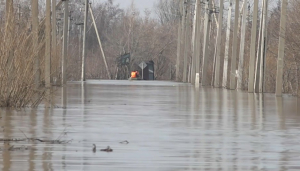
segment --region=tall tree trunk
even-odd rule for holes
[[[52,64],[54,60],[58,60],[57,49],[57,36],[56,21],[57,23],[56,16],[56,0],[52,0],[52,38],[51,42],[52,44],[52,48],[51,50],[52,52],[51,56]],[[55,66],[52,68],[55,70],[52,74],[54,74],[54,72],[55,72],[55,76],[58,74],[58,68],[59,67]],[[52,78],[51,81],[53,81],[53,78],[51,77]]]
[[[246,25],[247,8],[247,0],[244,0],[243,12],[242,19],[241,34],[240,51],[239,57],[238,72],[238,78],[237,89],[242,89],[243,76],[244,64],[244,53],[245,41]]]
[[[288,0],[282,0],[281,11],[280,25],[279,42],[278,55],[277,68],[276,87],[276,96],[282,96],[283,78],[283,72],[284,56],[285,50],[284,52],[285,44],[285,39],[286,21],[286,15]]]
[[[46,88],[50,88],[51,84],[50,82],[51,68],[51,0],[46,0],[46,10],[45,27],[46,42],[45,53],[45,84]]]
[[[209,47],[208,49],[209,44],[209,40],[211,21],[211,12],[212,0],[205,0],[207,1],[206,4],[205,9],[209,9],[205,12],[205,16],[204,33],[203,50],[203,55],[202,72],[202,83],[201,81],[202,86],[206,86],[208,85],[207,76],[207,71],[208,57]]]
[[[223,73],[223,77],[222,86],[225,88],[227,88],[228,69],[229,50],[230,44],[230,40],[231,26],[231,22],[232,6],[232,1],[234,0],[230,0],[230,5],[228,10],[227,27],[226,36],[225,51],[224,62]]]
[[[220,87],[220,59],[221,61],[220,57],[222,41],[222,36],[223,20],[223,16],[224,0],[220,0],[220,8],[218,20],[219,25],[218,26],[218,30],[216,42],[215,54],[216,58],[215,74],[214,80],[215,79],[214,83],[214,87]]]
[[[38,0],[32,0],[32,6],[31,4],[32,11],[31,9],[32,15],[32,30],[33,46],[35,58],[34,67],[35,81],[35,88],[38,89],[40,85],[40,63],[38,49],[38,35],[39,27],[38,29],[39,24],[38,17]]]
[[[177,51],[176,68],[176,81],[180,81],[179,75],[180,71],[180,61],[182,53],[182,25],[181,25],[183,18],[183,10],[184,0],[180,0],[180,18],[178,22],[178,34]]]
[[[236,89],[236,65],[238,46],[238,39],[237,41],[238,33],[238,28],[239,10],[239,0],[236,0],[235,7],[235,20],[234,25],[233,38],[232,53],[231,64],[230,81],[230,89],[232,90]]]
[[[249,93],[253,93],[254,92],[254,88],[255,70],[255,53],[256,49],[255,48],[256,44],[257,32],[257,27],[258,9],[258,0],[254,0],[253,18],[252,22],[251,35],[250,55],[249,66],[249,72],[248,87],[248,91]]]

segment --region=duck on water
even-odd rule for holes
[[[111,147],[109,146],[108,145],[106,149],[102,149],[99,151],[112,152],[113,152],[113,149],[109,148]]]
[[[130,143],[126,140],[119,143],[123,144],[127,144]]]
[[[97,145],[93,144],[93,151],[95,154],[96,150],[96,146]]]
[[[113,149],[109,148],[111,147],[109,146],[108,145],[106,149],[100,149],[100,151],[111,152],[113,152]],[[95,154],[96,150],[96,146],[97,145],[93,144],[93,151]]]

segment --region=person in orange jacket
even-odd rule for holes
[[[132,71],[131,74],[131,78],[135,78],[139,77],[139,75],[138,71]]]

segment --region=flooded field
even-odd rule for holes
[[[42,106],[36,110],[29,109],[14,111],[2,108],[0,116],[0,139],[25,139],[24,141],[0,142],[1,154],[0,167],[4,171],[65,170],[78,171],[107,170],[118,171],[176,171],[191,170],[253,171],[257,170],[270,171],[300,170],[300,103],[293,97],[276,98],[273,94],[261,95],[256,95],[240,92],[208,88],[195,88],[190,85],[168,82],[126,81],[89,81],[83,85],[79,82],[69,83],[66,92],[66,98],[61,97],[62,91],[57,89],[54,108],[46,109]],[[114,151],[109,153],[100,151],[109,145]],[[67,106],[64,110],[61,103],[65,100]],[[97,151],[93,153],[93,144],[97,145]],[[128,144],[118,143],[127,140]],[[45,140],[58,140],[49,142]]]

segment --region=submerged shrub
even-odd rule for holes
[[[42,48],[43,41],[41,39],[39,44],[34,48],[32,38],[32,34],[28,26],[22,27],[15,25],[15,23],[6,23],[5,27],[1,28],[0,37],[1,41],[0,42],[0,107],[15,107],[17,108],[30,106],[35,107],[43,100],[45,92],[45,88],[41,87],[36,87],[34,81],[36,73],[34,71],[35,57],[42,53],[39,53]],[[43,82],[42,78],[39,82]]]

